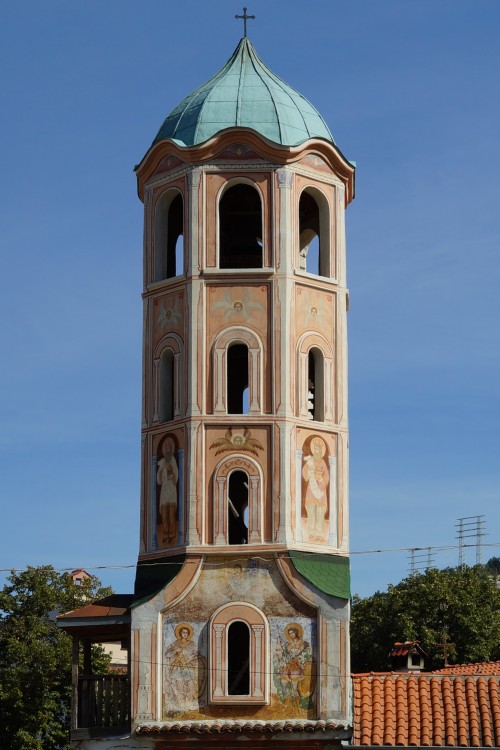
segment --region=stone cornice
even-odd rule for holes
[[[144,201],[144,186],[156,172],[162,160],[172,156],[172,170],[179,169],[180,164],[197,165],[218,160],[224,151],[236,145],[242,145],[242,153],[247,149],[254,153],[245,166],[256,166],[255,158],[281,165],[291,165],[308,155],[316,155],[323,159],[345,186],[345,204],[348,205],[354,197],[354,180],[355,168],[335,145],[327,140],[316,138],[311,139],[298,146],[285,146],[274,143],[252,130],[245,128],[231,128],[221,132],[204,143],[197,146],[185,147],[169,139],[153,144],[135,169],[137,176],[139,198]],[[233,160],[241,167],[241,154],[236,150],[232,159],[226,157],[225,164],[230,165]]]

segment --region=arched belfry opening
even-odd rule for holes
[[[328,277],[330,273],[329,250],[329,215],[327,201],[319,192],[306,189],[302,192],[299,202],[299,267],[308,273]]]
[[[174,351],[170,348],[165,348],[161,355],[160,364],[159,410],[159,422],[168,422],[174,418],[174,394],[175,368]]]
[[[154,280],[159,281],[181,275],[184,271],[184,229],[183,212],[184,212],[182,195],[176,189],[165,192],[159,199],[155,211],[154,260]]]
[[[260,196],[257,189],[245,183],[231,186],[223,194],[219,204],[219,267],[226,269],[242,269],[261,268],[263,264],[263,241],[262,206]]]
[[[243,414],[248,413],[249,405],[248,395],[249,379],[249,356],[248,345],[241,343],[235,343],[230,345],[227,351],[227,410],[229,414]]]
[[[249,503],[249,482],[248,475],[242,471],[233,471],[229,478],[228,489],[228,543],[232,545],[248,544],[248,525]]]
[[[324,358],[323,354],[319,348],[313,347],[308,354],[308,413],[309,419],[316,421],[324,421]]]

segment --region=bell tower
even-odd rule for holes
[[[349,641],[347,350],[346,319],[347,303],[344,212],[354,193],[354,166],[342,155],[317,109],[266,67],[245,35],[223,68],[172,110],[137,168],[138,194],[144,205],[144,290],[142,469],[139,555],[131,629],[131,718],[135,737],[180,739],[187,734],[200,745],[213,733],[224,743],[229,732],[250,740],[287,738],[332,745],[350,735]]]

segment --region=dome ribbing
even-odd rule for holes
[[[252,44],[244,36],[226,65],[207,82],[182,100],[167,117],[155,138],[154,143],[170,137],[186,146],[197,145],[207,140],[220,131],[235,126],[251,128],[276,143],[289,146],[299,145],[313,136],[333,141],[332,135],[322,117],[309,101],[274,74],[259,58]]]

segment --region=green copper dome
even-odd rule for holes
[[[274,142],[288,146],[297,145],[312,137],[318,137],[334,141],[325,122],[316,109],[300,94],[279,78],[261,61],[249,40],[244,36],[226,65],[206,83],[182,100],[165,120],[154,141],[170,138],[189,146],[200,144],[224,129],[237,126],[251,128]]]

